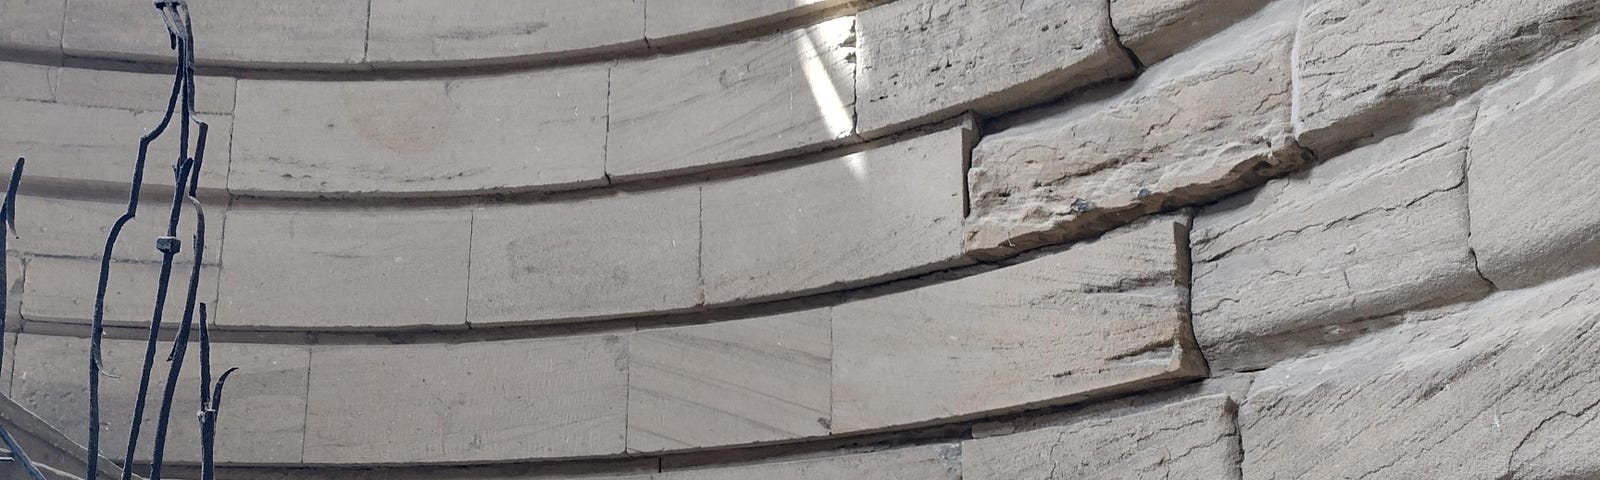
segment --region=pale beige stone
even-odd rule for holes
[[[853,17],[845,17],[739,44],[618,64],[613,70],[610,87],[611,109],[606,171],[614,177],[624,179],[668,174],[720,165],[750,162],[800,151],[815,150],[854,139]]]
[[[1448,103],[1584,37],[1600,19],[1600,3],[1589,0],[1518,0],[1484,1],[1433,0],[1316,0],[1308,2],[1301,22],[1296,71],[1296,127],[1299,141],[1319,154],[1332,155],[1357,140],[1376,135],[1417,115]]]
[[[700,219],[700,190],[692,187],[619,194],[608,197],[546,203],[494,205],[474,211],[467,321],[472,324],[546,323],[684,310],[701,303],[698,283]]]
[[[26,294],[20,312],[29,321],[87,324],[92,322],[101,264],[98,259],[60,258],[39,257],[28,260],[28,273],[24,287]],[[153,315],[161,268],[159,263],[141,263],[118,261],[111,265],[103,320],[106,325],[148,327]],[[162,317],[163,325],[174,326],[180,324],[183,316],[192,262],[186,260],[173,266],[168,284],[168,294]],[[202,266],[196,301],[211,305],[212,318],[216,319],[220,268],[212,264]]]
[[[1275,337],[1292,337],[1302,333],[1321,335],[1324,328],[1397,312],[1411,307],[1487,293],[1489,286],[1478,274],[1468,240],[1467,191],[1464,174],[1468,136],[1477,105],[1466,104],[1423,119],[1415,129],[1322,162],[1307,173],[1270,181],[1258,191],[1242,194],[1205,209],[1196,219],[1192,240],[1194,264],[1193,307],[1195,333],[1213,369],[1259,368],[1272,364]]]
[[[1239,413],[1244,456],[1243,472],[1246,479],[1355,478],[1570,479],[1600,477],[1600,384],[1593,382],[1600,359],[1600,274],[1590,272],[1531,289],[1498,293],[1460,313],[1434,321],[1402,324],[1324,355],[1279,364],[1258,374]]]
[[[83,200],[66,197],[49,197],[20,194],[16,197],[16,237],[8,241],[11,252],[28,257],[73,258],[98,260],[103,254],[109,231],[127,209],[126,199]],[[166,234],[172,201],[169,193],[150,195],[139,203],[137,216],[122,227],[112,256],[114,260],[131,262],[159,264],[164,255],[156,249],[156,238]],[[206,248],[203,254],[203,264],[219,263],[225,219],[225,205],[210,205],[206,211]],[[175,263],[192,263],[196,217],[192,204],[184,202],[177,237],[183,244],[174,258]],[[31,168],[24,173],[24,190],[31,177]]]
[[[1270,0],[1110,0],[1111,22],[1124,46],[1142,63],[1148,65],[1155,64],[1192,45],[1197,41],[1224,29],[1267,4]]]
[[[308,347],[258,344],[212,343],[214,375],[231,366],[241,367],[227,382],[218,426],[217,461],[229,463],[298,463],[301,457],[306,401]],[[22,334],[18,340],[15,372],[12,384],[12,398],[81,443],[86,440],[88,402],[86,389],[89,340],[85,338]],[[101,377],[102,453],[120,460],[126,450],[128,423],[131,419],[146,345],[144,340],[106,339],[103,344],[104,366],[118,377]],[[173,405],[166,459],[178,462],[198,462],[198,429],[194,415],[198,405],[198,343],[190,343]],[[159,343],[137,459],[148,459],[168,367],[165,361],[172,343]]]
[[[1600,221],[1600,211],[1594,210],[1594,184],[1600,173],[1600,141],[1592,128],[1600,118],[1600,39],[1592,39],[1499,88],[1487,92],[1471,141],[1468,196],[1472,218],[1472,245],[1485,276],[1501,288],[1524,288],[1600,264],[1600,239],[1593,234]]]
[[[707,304],[734,303],[853,286],[935,270],[970,262],[961,255],[962,173],[972,128],[965,125],[826,161],[705,185],[702,270]]]
[[[162,112],[166,110],[174,81],[171,73],[150,74],[75,68],[58,68],[55,74],[56,81],[55,100],[59,103],[94,107],[107,107],[141,111]],[[207,113],[229,115],[234,109],[236,80],[230,77],[195,76],[195,109],[201,120],[208,121],[212,118]],[[224,150],[212,150],[208,147],[209,158],[227,158]],[[155,125],[140,125],[147,130]],[[226,142],[209,144],[226,146]],[[219,138],[212,138],[207,142],[216,142]]]
[[[782,22],[845,4],[847,0],[651,0],[645,24],[646,35],[653,44],[701,39],[720,33],[757,28]]]
[[[189,2],[196,46],[195,55],[200,64],[301,66],[312,65],[328,68],[355,68],[361,60],[365,46],[368,0],[278,0],[274,1],[207,1]],[[68,54],[145,60],[154,59],[173,62],[176,54],[170,47],[166,28],[151,2],[116,0],[68,0],[62,47]]]
[[[1101,239],[1015,265],[953,281],[839,305],[833,309],[834,368],[833,431],[851,432],[917,425],[1081,400],[1205,375],[1206,370],[1188,334],[1186,228],[1181,218],[1161,216],[1111,232]]]
[[[137,156],[140,138],[160,123],[164,112],[46,102],[0,99],[0,149],[11,158],[20,156],[28,158],[24,184],[58,184],[126,192]],[[225,187],[229,161],[232,120],[229,116],[212,114],[200,118],[209,124],[207,148],[201,175],[201,190],[209,192],[221,191]],[[146,162],[144,181],[147,186],[171,186],[175,181],[172,168],[177,157],[180,134],[178,121],[174,119],[164,135],[151,144]],[[191,130],[191,156],[198,141],[198,126]],[[164,89],[159,93],[150,92],[164,99],[168,91]],[[10,177],[8,167],[2,176]]]
[[[962,442],[963,480],[1157,479],[1182,478],[1225,480],[1240,478],[1238,464],[1241,456],[1235,418],[1236,405],[1227,397],[1219,395],[1166,405],[1152,411],[1130,415],[1086,420],[1068,425]]]
[[[245,80],[239,84],[237,150],[228,181],[232,192],[259,195],[310,196],[475,194],[588,186],[604,184],[606,121],[606,66],[542,70],[501,76],[451,79],[349,82]]]
[[[306,463],[376,464],[487,461],[622,454],[624,447],[627,378],[626,335],[594,335],[525,340],[467,343],[358,346],[342,345],[313,348],[305,456]]]
[[[739,466],[725,466],[688,470],[667,471],[653,476],[655,480],[827,480],[850,479],[895,480],[957,480],[961,478],[961,451],[957,444],[919,446],[859,454],[836,454],[801,460]]]
[[[1134,65],[1118,46],[1105,2],[1070,0],[1007,2],[959,0],[906,0],[880,5],[859,14],[860,62],[858,73],[858,131],[870,138],[898,131],[914,125],[949,118],[969,110],[987,114],[1011,110],[1056,97],[1083,86],[1132,73]]]
[[[654,451],[711,447],[795,439],[829,434],[831,377],[830,319],[826,308],[703,325],[636,332],[630,344],[628,440],[629,451]]]
[[[551,57],[603,50],[617,50],[644,46],[645,0],[543,0],[539,1],[461,0],[442,2],[434,0],[373,0],[365,59],[373,64],[424,62],[467,63],[476,60],[523,57]]]
[[[1153,67],[1113,96],[1073,105],[1060,113],[985,137],[974,150],[968,180],[972,208],[966,222],[968,252],[983,257],[999,257],[1038,246],[1089,236],[1138,216],[1173,206],[1208,201],[1259,183],[1261,175],[1297,168],[1306,155],[1293,141],[1290,123],[1290,56],[1294,29],[1292,4],[1271,7],[1197,47]]]
[[[87,450],[71,440],[64,434],[8,397],[0,396],[0,420],[33,462],[49,480],[81,480],[87,466]],[[102,455],[100,467],[96,480],[118,480],[122,471]],[[0,478],[28,478],[17,462],[0,462]]]
[[[49,102],[54,100],[55,78],[59,69],[46,66],[20,63],[0,62],[0,85],[4,85],[5,89],[0,89],[0,98],[42,101]]]
[[[471,211],[466,209],[437,210],[365,208],[357,209],[305,209],[292,204],[285,206],[239,206],[228,213],[230,228],[224,258],[223,290],[216,318],[219,325],[248,329],[413,328],[427,326],[465,325],[469,239],[471,234]]]
[[[62,28],[66,0],[0,0],[0,47],[36,53],[60,54],[63,33]]]

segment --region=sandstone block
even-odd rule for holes
[[[202,64],[299,66],[312,65],[354,68],[362,59],[366,37],[368,0],[288,0],[264,2],[194,2],[190,4],[194,25],[197,61]],[[149,3],[117,0],[72,0],[67,2],[65,30],[61,43],[64,50],[72,55],[173,61],[175,53],[170,49],[167,34],[159,15]]]
[[[1452,0],[1315,0],[1308,3],[1301,21],[1297,66],[1296,130],[1301,143],[1322,155],[1332,155],[1354,141],[1408,120],[1413,115],[1440,107],[1558,49],[1572,45],[1600,21],[1600,3],[1586,0],[1463,2]]]
[[[424,326],[465,325],[468,257],[472,218],[470,210],[301,209],[291,208],[236,208],[228,213],[231,228],[226,249],[223,295],[216,311],[217,324],[250,329],[406,328]]]
[[[260,195],[309,196],[472,194],[596,185],[603,183],[606,128],[606,66],[545,70],[505,76],[443,80],[345,82],[244,80],[239,85],[239,144],[229,180],[230,191]]]
[[[1168,478],[1239,479],[1238,464],[1240,457],[1234,404],[1227,396],[1217,395],[1167,405],[1153,411],[1117,417],[1087,420],[1068,425],[962,442],[963,478],[967,480],[1040,480],[1097,478],[1112,479],[1163,479]]]
[[[87,106],[62,103],[0,99],[0,133],[0,150],[29,158],[24,187],[36,183],[66,183],[80,188],[85,186],[126,192],[137,154],[140,138],[160,122],[164,111],[130,110],[121,105],[107,106]],[[229,163],[232,120],[229,116],[212,114],[202,118],[210,124],[206,154],[202,167],[201,190],[220,191],[225,187]],[[144,182],[148,186],[171,186],[175,182],[172,168],[178,155],[179,135],[176,119],[163,137],[151,144],[146,164]],[[63,79],[67,85],[57,93],[64,97],[73,95],[75,86]],[[191,141],[198,141],[198,130],[193,130]],[[163,89],[155,95],[164,97],[168,90]],[[3,176],[10,177],[8,168]]]
[[[56,75],[60,69],[46,66],[20,63],[0,62],[0,84],[6,85],[5,89],[0,91],[0,98],[42,101],[49,102],[54,100],[54,88]]]
[[[853,17],[846,17],[740,44],[617,64],[611,76],[610,124],[606,170],[611,176],[624,179],[667,174],[729,164],[751,162],[842,143],[854,139]]]
[[[232,463],[299,463],[301,456],[306,401],[307,347],[257,344],[213,343],[213,364],[222,369],[235,365],[241,369],[229,378],[218,428],[217,461]],[[89,340],[84,338],[23,334],[17,340],[15,372],[12,381],[12,398],[80,443],[86,440],[88,402],[86,390]],[[102,454],[120,460],[126,449],[128,424],[131,419],[145,347],[145,340],[106,339],[102,345],[106,368],[119,377],[101,377]],[[178,462],[198,462],[198,429],[193,413],[198,405],[198,344],[190,344],[169,425],[167,459]],[[170,341],[158,343],[157,361],[137,459],[148,460],[167,368],[163,361],[171,347]]]
[[[59,54],[61,50],[62,36],[62,21],[65,9],[65,0],[0,0],[0,46],[38,53]]]
[[[1105,2],[1059,0],[1013,3],[958,0],[913,0],[883,4],[859,14],[861,57],[858,74],[858,130],[869,139],[916,125],[949,118],[970,110],[988,114],[1019,108],[1064,94],[1078,87],[1133,73],[1133,64],[1118,47]]]
[[[1239,414],[1244,456],[1243,478],[1405,478],[1524,479],[1590,478],[1600,475],[1600,410],[1595,409],[1600,385],[1593,382],[1600,349],[1600,296],[1596,294],[1600,276],[1591,272],[1532,289],[1494,294],[1464,311],[1436,321],[1403,324],[1324,355],[1279,364],[1258,374]]]
[[[307,463],[375,464],[485,461],[622,454],[624,447],[627,377],[626,336],[596,335],[525,340],[456,344],[366,345],[321,346],[313,348],[305,457]]]
[[[778,480],[830,480],[851,478],[881,480],[956,480],[961,478],[960,449],[956,444],[920,446],[868,453],[827,456],[786,462],[688,470],[669,471],[652,476],[656,480],[740,480],[755,479]]]
[[[1270,8],[1175,58],[1154,66],[1120,92],[1098,100],[1080,103],[1049,117],[986,137],[976,146],[968,179],[972,207],[966,223],[968,252],[985,257],[1003,256],[1033,247],[1088,236],[1132,218],[1164,208],[1207,201],[1252,186],[1262,175],[1296,168],[1305,154],[1293,141],[1290,124],[1290,53],[1293,36],[1293,9],[1287,4]]]
[[[636,332],[630,344],[628,446],[631,451],[673,450],[785,440],[829,434],[831,377],[830,319],[826,308],[793,313],[685,327]]]
[[[703,274],[707,304],[742,302],[861,284],[940,269],[970,261],[961,256],[962,170],[972,131],[967,125],[825,161],[711,184],[704,187]]]
[[[984,413],[1017,410],[1151,387],[1178,379],[1203,376],[1206,371],[1187,331],[1187,290],[1186,227],[1178,217],[1162,216],[1112,232],[1100,239],[1030,261],[946,283],[842,304],[833,309],[834,366],[833,425],[834,432],[863,431],[965,418]]]
[[[17,237],[8,242],[13,252],[28,257],[72,258],[97,260],[102,256],[109,231],[126,209],[125,200],[82,200],[65,197],[46,197],[18,194],[17,199]],[[144,197],[139,204],[138,215],[123,227],[111,258],[121,261],[159,264],[163,256],[156,248],[156,238],[165,235],[171,207],[171,192]],[[203,254],[203,264],[219,263],[226,214],[223,206],[213,205],[207,212],[206,250]],[[192,263],[194,243],[193,234],[196,223],[195,210],[186,202],[179,224],[178,236],[183,248],[174,256],[175,264]],[[32,172],[31,166],[25,173],[24,190]]]
[[[171,73],[150,74],[75,68],[57,68],[56,73],[56,101],[63,104],[124,109],[145,112],[164,112],[173,82]],[[195,110],[202,120],[211,122],[214,129],[218,126],[207,113],[229,115],[234,109],[236,79],[229,77],[195,76]],[[209,139],[208,151],[210,159],[227,158],[226,143],[209,143],[227,139],[225,132],[222,137]],[[223,145],[223,150],[211,150],[210,145]],[[135,151],[137,144],[136,138],[128,150]],[[156,124],[139,125],[147,131]]]
[[[508,2],[500,0],[471,0],[443,3],[427,0],[378,0],[372,2],[366,57],[370,63],[443,62],[466,62],[485,59],[571,54],[594,50],[644,46],[644,0],[569,0],[526,2]]]
[[[1111,23],[1115,28],[1122,45],[1129,49],[1139,61],[1147,65],[1155,64],[1192,45],[1197,41],[1225,29],[1232,24],[1258,10],[1269,2],[1268,0],[1110,0]]]
[[[758,28],[845,4],[846,0],[654,0],[649,3],[649,15],[645,23],[646,35],[653,44],[657,44],[659,39],[669,42],[706,38],[718,33]]]
[[[1600,239],[1594,236],[1594,228],[1600,224],[1600,212],[1593,210],[1593,183],[1600,173],[1600,142],[1590,129],[1600,117],[1600,87],[1594,80],[1600,73],[1600,39],[1592,39],[1494,90],[1487,92],[1471,141],[1468,199],[1472,216],[1472,245],[1485,276],[1503,289],[1527,287],[1600,264]]]
[[[24,287],[26,294],[20,312],[26,320],[86,324],[92,322],[100,268],[99,259],[59,258],[38,257],[28,260],[28,273]],[[103,322],[108,325],[145,327],[150,324],[159,282],[160,263],[118,262],[111,264]],[[162,318],[163,325],[175,326],[181,323],[192,262],[175,263],[168,284],[169,291]],[[210,264],[202,266],[197,300],[213,306],[210,312],[216,319],[220,267]]]
[[[1258,191],[1239,195],[1205,209],[1196,219],[1192,242],[1194,265],[1193,305],[1195,333],[1213,369],[1257,368],[1272,364],[1271,344],[1303,332],[1319,336],[1318,329],[1384,315],[1420,305],[1480,295],[1490,286],[1478,276],[1468,240],[1467,191],[1464,174],[1468,134],[1477,105],[1467,104],[1426,118],[1413,130],[1327,160],[1306,173],[1270,181]]]
[[[698,283],[700,219],[699,188],[680,188],[562,202],[492,206],[474,211],[467,321],[472,324],[536,323],[685,310],[701,303]]]

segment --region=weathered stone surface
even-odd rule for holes
[[[1222,30],[1266,5],[1270,0],[1110,0],[1111,22],[1121,41],[1143,65],[1155,64],[1192,45],[1197,41]]]
[[[621,179],[667,174],[725,164],[749,162],[804,150],[814,150],[853,139],[852,107],[855,100],[853,38],[854,17],[846,17],[740,44],[619,64],[613,70],[610,86],[611,100],[606,172]]]
[[[1471,141],[1469,176],[1472,243],[1485,276],[1502,288],[1522,288],[1600,264],[1600,240],[1594,234],[1600,215],[1593,207],[1595,181],[1600,172],[1600,142],[1592,129],[1600,119],[1600,85],[1595,80],[1600,74],[1600,39],[1592,39],[1501,87],[1487,93]]]
[[[313,349],[305,456],[306,463],[343,463],[366,464],[485,461],[618,454],[624,450],[627,378],[626,335],[595,335],[526,340],[469,343],[362,346],[320,346]]]
[[[7,87],[0,91],[0,98],[13,99],[33,100],[47,102],[54,100],[55,77],[59,69],[46,66],[20,63],[0,62],[0,83]],[[0,10],[0,15],[4,14],[4,10]]]
[[[134,166],[140,138],[161,121],[164,111],[128,110],[123,105],[91,106],[0,98],[0,134],[0,149],[29,159],[24,186],[35,183],[69,183],[75,186],[91,186],[116,189],[125,192]],[[201,188],[208,191],[218,191],[225,187],[228,168],[232,120],[229,116],[212,114],[203,118],[209,125],[207,150],[202,167]],[[166,135],[151,144],[144,177],[146,185],[170,186],[174,184],[172,166],[177,155],[179,133],[175,122]],[[63,79],[66,84],[59,92],[63,97],[72,96],[75,86]],[[149,93],[164,98],[168,87]],[[128,82],[138,82],[137,77],[127,77]],[[8,168],[3,176],[10,177]]]
[[[145,112],[165,112],[174,79],[170,73],[150,74],[78,68],[57,68],[55,75],[55,102],[84,106],[117,108]],[[231,114],[234,109],[236,79],[229,77],[195,76],[195,109],[201,120],[210,122],[213,116],[203,114]],[[226,159],[227,142],[213,143],[223,138],[210,138],[208,142],[208,159]],[[151,124],[138,126],[147,130],[156,126]],[[214,144],[223,146],[221,150],[210,150]],[[136,138],[132,146],[138,145]]]
[[[0,397],[0,421],[45,476],[48,480],[81,480],[87,467],[87,450],[73,442],[56,428],[7,397]],[[95,476],[96,480],[115,480],[120,478],[120,469],[102,455],[99,475]],[[17,462],[2,462],[0,466],[0,475],[4,478],[28,478]]]
[[[1118,94],[1077,105],[1053,116],[985,137],[976,147],[968,177],[972,208],[967,220],[967,249],[978,256],[1003,256],[1033,247],[1088,236],[1142,214],[1177,205],[1208,201],[1249,186],[1264,173],[1295,168],[1305,154],[1293,141],[1290,124],[1290,53],[1294,30],[1292,5],[1281,3],[1178,56],[1154,66]]]
[[[60,52],[62,37],[62,25],[66,0],[0,0],[0,47],[25,51],[56,54]]]
[[[257,344],[213,343],[214,364],[241,367],[227,382],[224,415],[218,425],[217,461],[240,463],[299,463],[301,456],[304,422],[308,347]],[[86,389],[89,340],[85,338],[22,334],[17,341],[15,373],[12,380],[12,398],[81,443],[86,440],[88,402]],[[106,367],[119,377],[101,377],[102,453],[120,459],[126,450],[128,423],[132,416],[146,341],[108,339],[102,344]],[[198,462],[199,444],[193,413],[198,402],[198,347],[190,345],[174,403],[174,412],[169,427],[167,459],[179,462]],[[157,368],[151,382],[151,399],[146,411],[138,459],[147,460],[167,370],[164,359],[172,346],[168,341],[158,343]]]
[[[1245,478],[1450,478],[1473,479],[1572,479],[1600,477],[1600,408],[1600,384],[1594,383],[1600,352],[1600,273],[1590,272],[1532,289],[1496,294],[1460,313],[1435,321],[1403,324],[1325,355],[1280,364],[1258,374],[1239,415],[1243,442]]]
[[[470,210],[366,209],[308,210],[291,204],[286,207],[240,207],[227,213],[230,227],[224,258],[223,292],[215,317],[217,324],[250,329],[275,328],[312,329],[357,328],[401,328],[425,326],[464,325],[466,310],[468,255],[472,219]]]
[[[236,193],[296,196],[446,194],[576,187],[603,183],[606,129],[606,66],[543,70],[506,76],[436,80],[350,82],[243,80],[239,86],[239,138],[228,186]]]
[[[1217,395],[1173,404],[1148,412],[1125,416],[1087,420],[1069,425],[962,442],[963,480],[1159,479],[1176,478],[1215,479],[1239,479],[1239,439],[1235,419],[1236,406],[1228,397]]]
[[[369,63],[453,62],[500,58],[539,56],[579,53],[604,48],[644,47],[644,0],[549,0],[530,2],[495,0],[470,0],[442,3],[431,0],[375,0],[370,5],[371,13],[366,58]]]
[[[895,294],[845,303],[833,309],[834,360],[833,431],[853,432],[968,417],[976,414],[1058,404],[1205,375],[1206,370],[1189,334],[1187,323],[1187,288],[1186,227],[1180,218],[1161,216],[1109,233],[1103,238],[1027,262],[957,280]]]
[[[645,23],[646,35],[654,45],[660,40],[671,42],[709,37],[717,33],[754,28],[783,21],[847,3],[847,0],[651,0],[649,4],[649,15]]]
[[[831,377],[830,317],[826,308],[792,313],[703,325],[637,332],[630,343],[628,445],[630,451],[657,451],[785,440],[829,434]]]
[[[962,170],[972,131],[968,125],[826,161],[705,185],[704,193],[703,269],[706,304],[741,302],[859,284],[940,269],[970,261],[961,256]]]
[[[811,459],[765,464],[670,471],[652,476],[657,480],[742,480],[755,479],[778,480],[826,480],[847,479],[900,480],[957,480],[961,478],[960,447],[954,444],[921,446],[868,453],[823,456]]]
[[[700,189],[690,187],[562,202],[492,206],[474,211],[467,321],[472,324],[536,323],[688,309],[700,303],[699,275]]]
[[[99,259],[57,258],[30,258],[25,286],[26,295],[20,311],[27,320],[87,324],[92,322],[100,268]],[[160,263],[113,262],[110,272],[103,320],[107,325],[136,326],[143,327],[149,325],[155,304],[160,268]],[[192,262],[174,263],[168,286],[169,291],[162,318],[164,325],[177,325],[181,323]],[[202,267],[197,300],[211,305],[217,306],[219,267],[207,264]],[[217,311],[213,306],[210,312],[214,315]]]
[[[1415,129],[1325,161],[1307,173],[1270,181],[1259,190],[1231,198],[1205,209],[1196,219],[1192,240],[1194,264],[1193,303],[1195,333],[1213,369],[1257,368],[1271,364],[1274,336],[1289,336],[1369,318],[1417,306],[1484,294],[1490,286],[1478,276],[1468,240],[1467,191],[1464,174],[1468,136],[1477,105],[1469,103],[1421,120]]]
[[[16,197],[18,211],[28,213],[16,215],[17,237],[9,241],[8,245],[14,253],[29,257],[77,258],[98,260],[102,255],[109,230],[127,208],[125,200],[82,200],[63,197],[45,197],[20,194]],[[137,217],[123,226],[111,258],[117,260],[146,263],[159,263],[164,256],[155,248],[156,238],[165,235],[171,206],[170,193],[147,196],[140,202]],[[204,264],[219,263],[225,221],[224,208],[214,205],[207,213],[206,250],[203,256]],[[178,235],[183,247],[174,258],[175,263],[192,263],[194,242],[193,235],[196,219],[192,206],[186,203],[180,219]],[[31,179],[31,162],[24,183]]]
[[[1322,155],[1332,155],[1354,141],[1399,124],[1411,116],[1448,103],[1555,50],[1569,46],[1587,34],[1600,19],[1600,3],[1589,0],[1505,1],[1409,0],[1314,0],[1306,5],[1300,29],[1300,43],[1297,56],[1296,121],[1298,141]]]
[[[265,2],[194,2],[189,5],[194,21],[197,61],[204,64],[253,65],[258,64],[340,66],[353,66],[362,60],[366,37],[368,0],[280,0]],[[161,18],[149,3],[118,0],[72,0],[67,3],[65,32],[61,43],[67,54],[172,61],[173,55]]]
[[[869,138],[956,115],[967,110],[992,113],[1018,108],[1063,94],[1075,88],[1132,73],[1134,65],[1118,47],[1115,33],[1111,28],[1106,3],[1071,0],[1024,2],[978,2],[967,0],[908,0],[880,5],[859,14],[861,55],[858,83],[858,130]]]

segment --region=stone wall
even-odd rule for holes
[[[218,437],[224,479],[613,479],[1600,478],[1596,328],[1600,317],[1600,200],[1590,193],[1600,160],[1600,3],[1587,0],[809,0],[298,1],[195,3],[200,113],[214,128],[200,185],[209,220],[201,299],[213,306],[218,362],[243,368],[229,385]],[[105,229],[121,213],[136,140],[160,118],[170,80],[160,21],[143,3],[105,0],[0,0],[0,153],[29,157],[9,262],[13,303],[0,391],[78,443],[86,437],[87,332]],[[115,248],[107,308],[106,451],[121,452],[159,255],[149,244],[165,219],[142,213]],[[169,455],[184,476],[198,460],[194,428],[175,428]],[[172,189],[170,164],[151,161],[147,212],[161,209]]]

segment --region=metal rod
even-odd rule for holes
[[[10,450],[14,460],[28,473],[32,480],[47,480],[45,476],[31,460],[12,436],[3,426],[0,426],[0,439]]]
[[[15,220],[15,199],[25,164],[25,158],[18,158],[14,165],[3,203],[0,203],[0,252],[6,251],[8,236],[6,230],[12,235],[16,235]],[[27,472],[32,480],[46,480],[45,476],[31,460],[21,446],[4,427],[0,425],[0,439],[11,452],[12,459]],[[9,287],[8,265],[0,261],[0,332],[4,332],[6,318],[9,313],[8,293]],[[0,340],[0,362],[4,357],[4,342]]]

